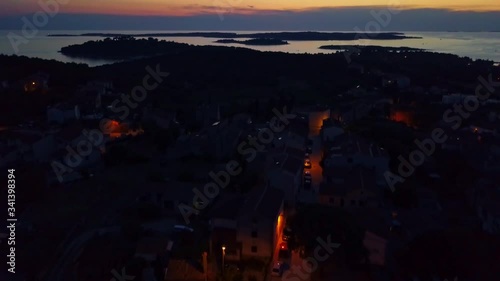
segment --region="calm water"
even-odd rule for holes
[[[500,32],[492,33],[487,32],[481,33],[455,32],[424,32],[418,33],[410,32],[405,34],[411,36],[424,37],[420,39],[388,40],[329,41],[289,41],[290,45],[272,46],[245,46],[237,44],[219,44],[213,43],[216,39],[212,38],[178,37],[158,38],[158,39],[198,45],[223,45],[245,47],[263,51],[273,51],[295,53],[330,53],[335,51],[317,49],[323,45],[374,45],[394,47],[410,47],[426,49],[434,52],[449,53],[469,57],[473,59],[488,59],[500,63]],[[40,31],[38,35],[27,43],[19,45],[18,55],[48,59],[52,59],[64,62],[86,63],[90,66],[96,66],[111,63],[113,61],[70,58],[58,52],[64,46],[83,43],[90,40],[103,39],[98,37],[48,37],[47,34],[78,34],[92,32],[108,33],[137,34],[177,32],[177,31],[118,31],[109,30],[105,31],[55,31]],[[0,53],[9,55],[16,54],[7,36],[10,31],[0,30]],[[241,33],[252,33],[260,31],[226,31]],[[19,30],[14,32],[21,34]],[[188,31],[178,31],[179,32],[190,32]]]

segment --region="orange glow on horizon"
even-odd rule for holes
[[[62,13],[93,14],[159,16],[187,16],[209,14],[241,14],[245,15],[258,14],[266,14],[283,11],[292,11],[296,12],[329,8],[346,8],[361,7],[381,9],[399,9],[403,10],[412,9],[444,9],[452,11],[500,11],[500,2],[496,0],[442,0],[438,1],[428,0],[393,1],[371,0],[338,0],[333,5],[331,0],[297,1],[277,0],[273,1],[257,0],[170,0],[119,0],[113,0],[103,1],[89,5],[88,1],[78,0],[73,0],[59,6]],[[0,5],[1,14],[14,14],[35,12],[41,9],[37,0],[27,0],[23,1],[4,1]]]

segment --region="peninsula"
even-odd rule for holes
[[[232,39],[221,39],[213,42],[215,43],[228,44],[233,44],[254,45],[266,46],[275,45],[286,45],[290,44],[288,42],[283,40],[275,39],[261,38],[263,39],[253,39],[242,41],[240,41]]]

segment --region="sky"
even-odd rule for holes
[[[99,29],[156,29],[233,30],[295,30],[299,29],[332,30],[350,30],[357,25],[361,28],[374,18],[373,14],[396,10],[401,12],[391,14],[389,30],[454,31],[488,31],[500,29],[500,0],[494,0],[322,0],[198,0],[0,0],[0,29],[11,29],[22,28],[22,17],[31,18],[33,14],[52,9],[53,5],[46,4],[51,8],[43,7],[42,3],[58,3],[57,12],[53,14],[48,23],[39,28],[92,30]]]

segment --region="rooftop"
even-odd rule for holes
[[[372,157],[387,157],[387,152],[373,143],[360,137],[350,133],[337,136],[334,141],[329,142],[326,146],[326,150],[327,154],[331,157],[340,156],[346,156],[355,154],[359,154],[368,155]]]
[[[369,169],[358,166],[350,168],[332,168],[328,170],[329,182],[323,182],[320,186],[320,194],[334,196],[343,196],[352,191],[359,189],[366,190],[370,192],[378,194],[380,192],[380,188],[376,184],[376,175],[374,170]]]
[[[163,253],[167,251],[167,247],[170,241],[171,240],[167,237],[163,236],[148,236],[150,237],[145,237],[138,241],[135,253],[136,255],[140,254],[145,255],[151,255],[155,256]]]
[[[65,141],[72,141],[82,136],[83,136],[83,132],[84,128],[81,124],[77,122],[64,127],[56,134],[57,138],[61,139]]]
[[[480,203],[483,208],[497,217],[500,217],[500,206],[498,202],[500,202],[500,184],[486,179],[481,179],[483,180],[478,181],[477,188],[477,194],[479,195],[479,199]]]
[[[278,214],[284,199],[283,191],[269,187],[260,186],[255,188],[245,195],[227,193],[222,195],[213,208],[210,213],[210,217],[234,219],[252,217],[267,218],[274,219]]]

